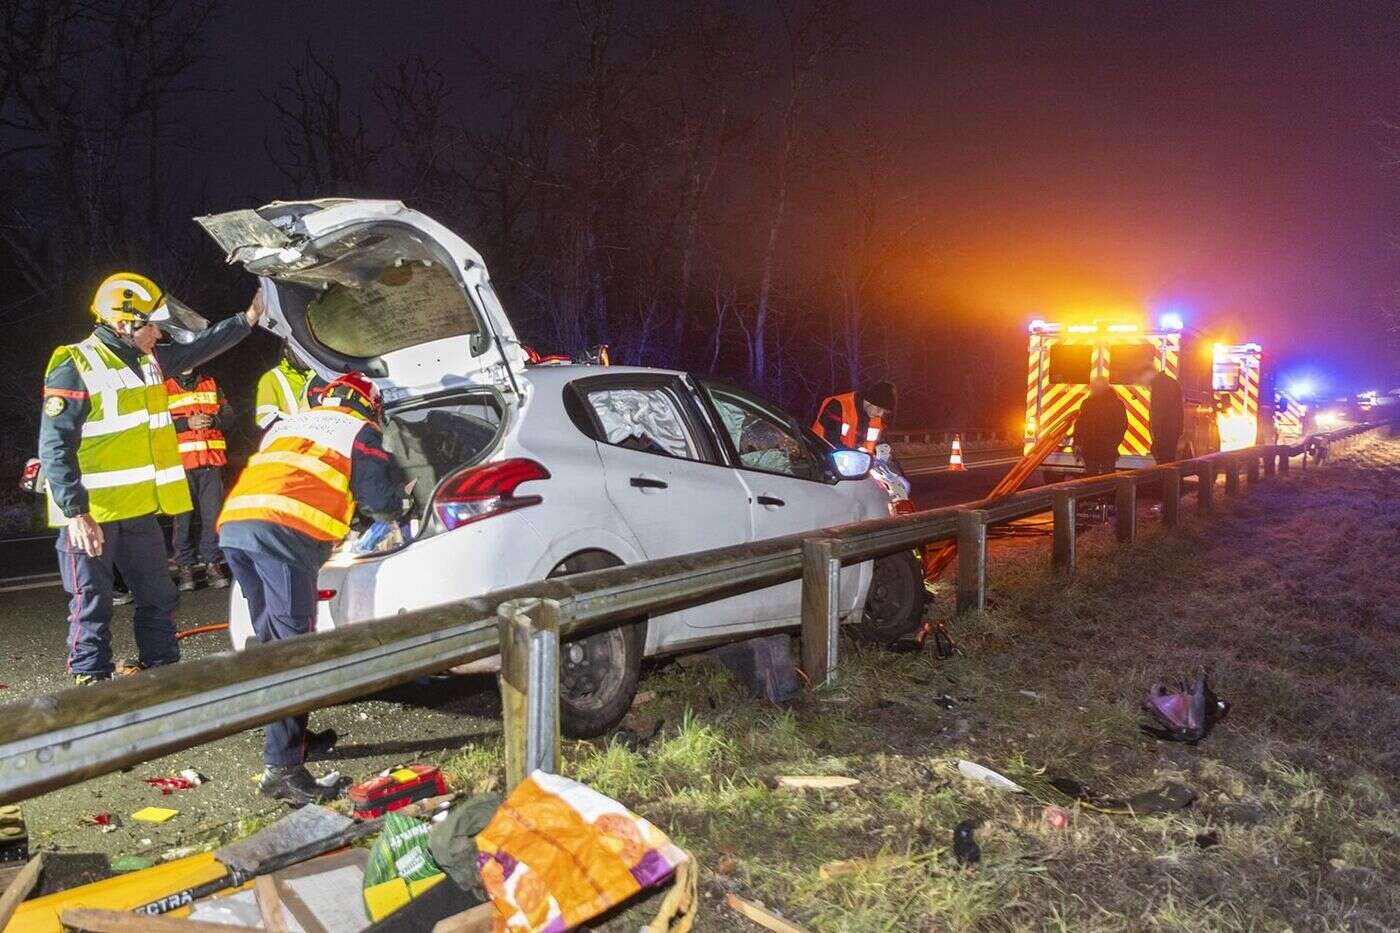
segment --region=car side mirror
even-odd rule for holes
[[[830,460],[838,476],[843,480],[852,480],[864,478],[872,469],[874,461],[872,456],[865,451],[850,449],[838,449],[830,452]]]

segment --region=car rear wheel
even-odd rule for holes
[[[602,735],[618,724],[630,707],[638,684],[645,645],[645,619],[592,635],[563,642],[560,649],[560,699],[561,731],[566,737],[582,739]],[[572,556],[559,564],[548,574],[551,578],[621,565],[622,561],[607,552],[589,551]]]
[[[907,551],[876,559],[862,621],[850,627],[852,634],[861,641],[886,644],[896,641],[919,630],[921,626],[926,592],[924,588],[921,564],[914,554]]]

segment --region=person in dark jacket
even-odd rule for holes
[[[1184,404],[1179,382],[1154,365],[1142,373],[1138,382],[1150,390],[1150,427],[1153,458],[1159,464],[1176,461],[1184,420]]]
[[[1084,462],[1086,475],[1097,475],[1113,472],[1116,467],[1118,451],[1128,428],[1127,412],[1123,402],[1106,379],[1096,378],[1090,384],[1089,394],[1079,409],[1073,430],[1074,444]]]

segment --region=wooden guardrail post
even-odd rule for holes
[[[536,769],[557,774],[560,764],[559,698],[559,604],[556,600],[527,598],[507,601],[498,608],[498,618],[501,659],[499,685],[501,689],[507,790],[513,789]]]
[[[1076,500],[1069,490],[1060,489],[1052,492],[1053,533],[1052,566],[1056,572],[1073,575],[1076,565]]]
[[[960,510],[957,516],[957,542],[958,564],[956,603],[956,612],[960,614],[967,612],[982,612],[985,606],[986,562],[986,532],[987,512],[983,510]]]
[[[1162,515],[1164,526],[1169,529],[1176,529],[1180,524],[1181,474],[1173,467],[1161,473],[1161,500]]]
[[[1251,489],[1258,483],[1260,476],[1260,459],[1256,452],[1251,451],[1246,457],[1246,473],[1248,484]]]
[[[1263,462],[1263,476],[1266,478],[1273,478],[1276,474],[1276,456],[1277,452],[1276,448],[1271,447],[1267,449],[1262,458]]]
[[[1225,494],[1232,497],[1239,494],[1240,466],[1237,458],[1232,456],[1226,459],[1224,464],[1225,474]]]
[[[1285,476],[1289,475],[1291,464],[1291,457],[1290,448],[1281,446],[1278,450],[1278,475]]]
[[[803,569],[801,611],[801,652],[802,666],[811,687],[835,684],[838,672],[840,560],[835,556],[836,540],[828,538],[813,538],[802,541]]]
[[[1207,461],[1201,464],[1198,474],[1198,509],[1204,512],[1209,512],[1213,509],[1215,478],[1215,470],[1213,462]]]
[[[1135,540],[1136,520],[1136,477],[1131,475],[1119,478],[1115,488],[1115,525],[1117,538],[1120,543],[1131,544]]]

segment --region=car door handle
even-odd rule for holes
[[[640,489],[667,489],[669,484],[664,481],[650,477],[642,476],[632,476],[629,481],[631,486]]]
[[[773,507],[784,507],[786,503],[781,499],[776,497],[764,495],[760,495],[756,497],[757,504]]]

